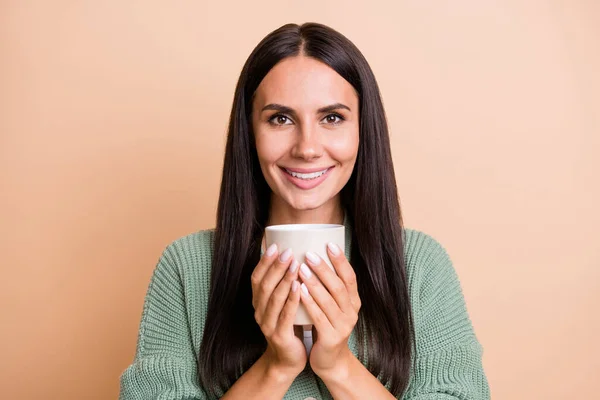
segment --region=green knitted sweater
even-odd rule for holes
[[[209,398],[198,382],[196,359],[203,335],[208,303],[214,231],[208,230],[191,234],[176,241],[167,247],[157,264],[146,295],[138,337],[136,354],[133,362],[122,374],[120,380],[120,400],[203,400]],[[473,331],[457,276],[447,253],[435,239],[418,231],[405,229],[405,252],[409,289],[415,325],[417,354],[408,387],[402,398],[415,400],[490,399],[489,388],[482,366],[482,349]],[[301,400],[307,398],[332,399],[326,385],[307,367],[293,382],[284,399]],[[350,256],[351,234],[346,223],[346,257]],[[349,339],[349,348],[358,355],[354,332]]]

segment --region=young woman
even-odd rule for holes
[[[215,230],[198,232],[175,241],[165,251],[156,268],[145,301],[134,363],[122,374],[120,399],[377,399],[489,399],[489,391],[481,360],[481,347],[474,334],[451,261],[441,245],[425,233],[403,229],[385,114],[375,77],[360,51],[343,35],[323,25],[310,23],[302,25],[288,24],[272,32],[260,42],[246,61],[236,88],[230,120]],[[262,248],[264,232],[267,225],[293,223],[343,223],[346,227],[346,248],[330,246],[327,253],[338,274],[333,274],[322,260],[309,254],[302,260],[292,259],[290,249]],[[309,355],[293,322],[298,303],[303,302],[314,322],[314,342]]]

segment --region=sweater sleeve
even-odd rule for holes
[[[412,377],[403,399],[408,400],[489,400],[490,396],[489,388],[482,364],[482,348],[475,335],[467,310],[459,281],[447,252],[436,240],[425,234],[413,231],[407,238],[407,247],[412,249],[407,261],[407,268],[412,289],[411,296],[415,326],[416,348]]]
[[[192,340],[181,275],[177,267],[177,254],[172,244],[165,250],[156,267],[146,294],[138,336],[136,354],[133,362],[122,374],[120,380],[120,400],[205,400],[207,395],[199,385],[196,358],[193,348]]]

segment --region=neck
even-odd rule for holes
[[[269,212],[269,217],[266,226],[284,224],[343,224],[344,220],[344,211],[341,205],[341,201],[339,195],[329,201],[318,208],[307,210],[299,210],[293,208],[279,198],[273,195],[271,201],[271,208]]]

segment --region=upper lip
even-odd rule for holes
[[[307,173],[311,173],[323,171],[328,169],[332,167],[333,166],[327,166],[329,167],[313,168],[293,168],[283,167],[285,170],[297,173],[303,173],[303,174]]]

